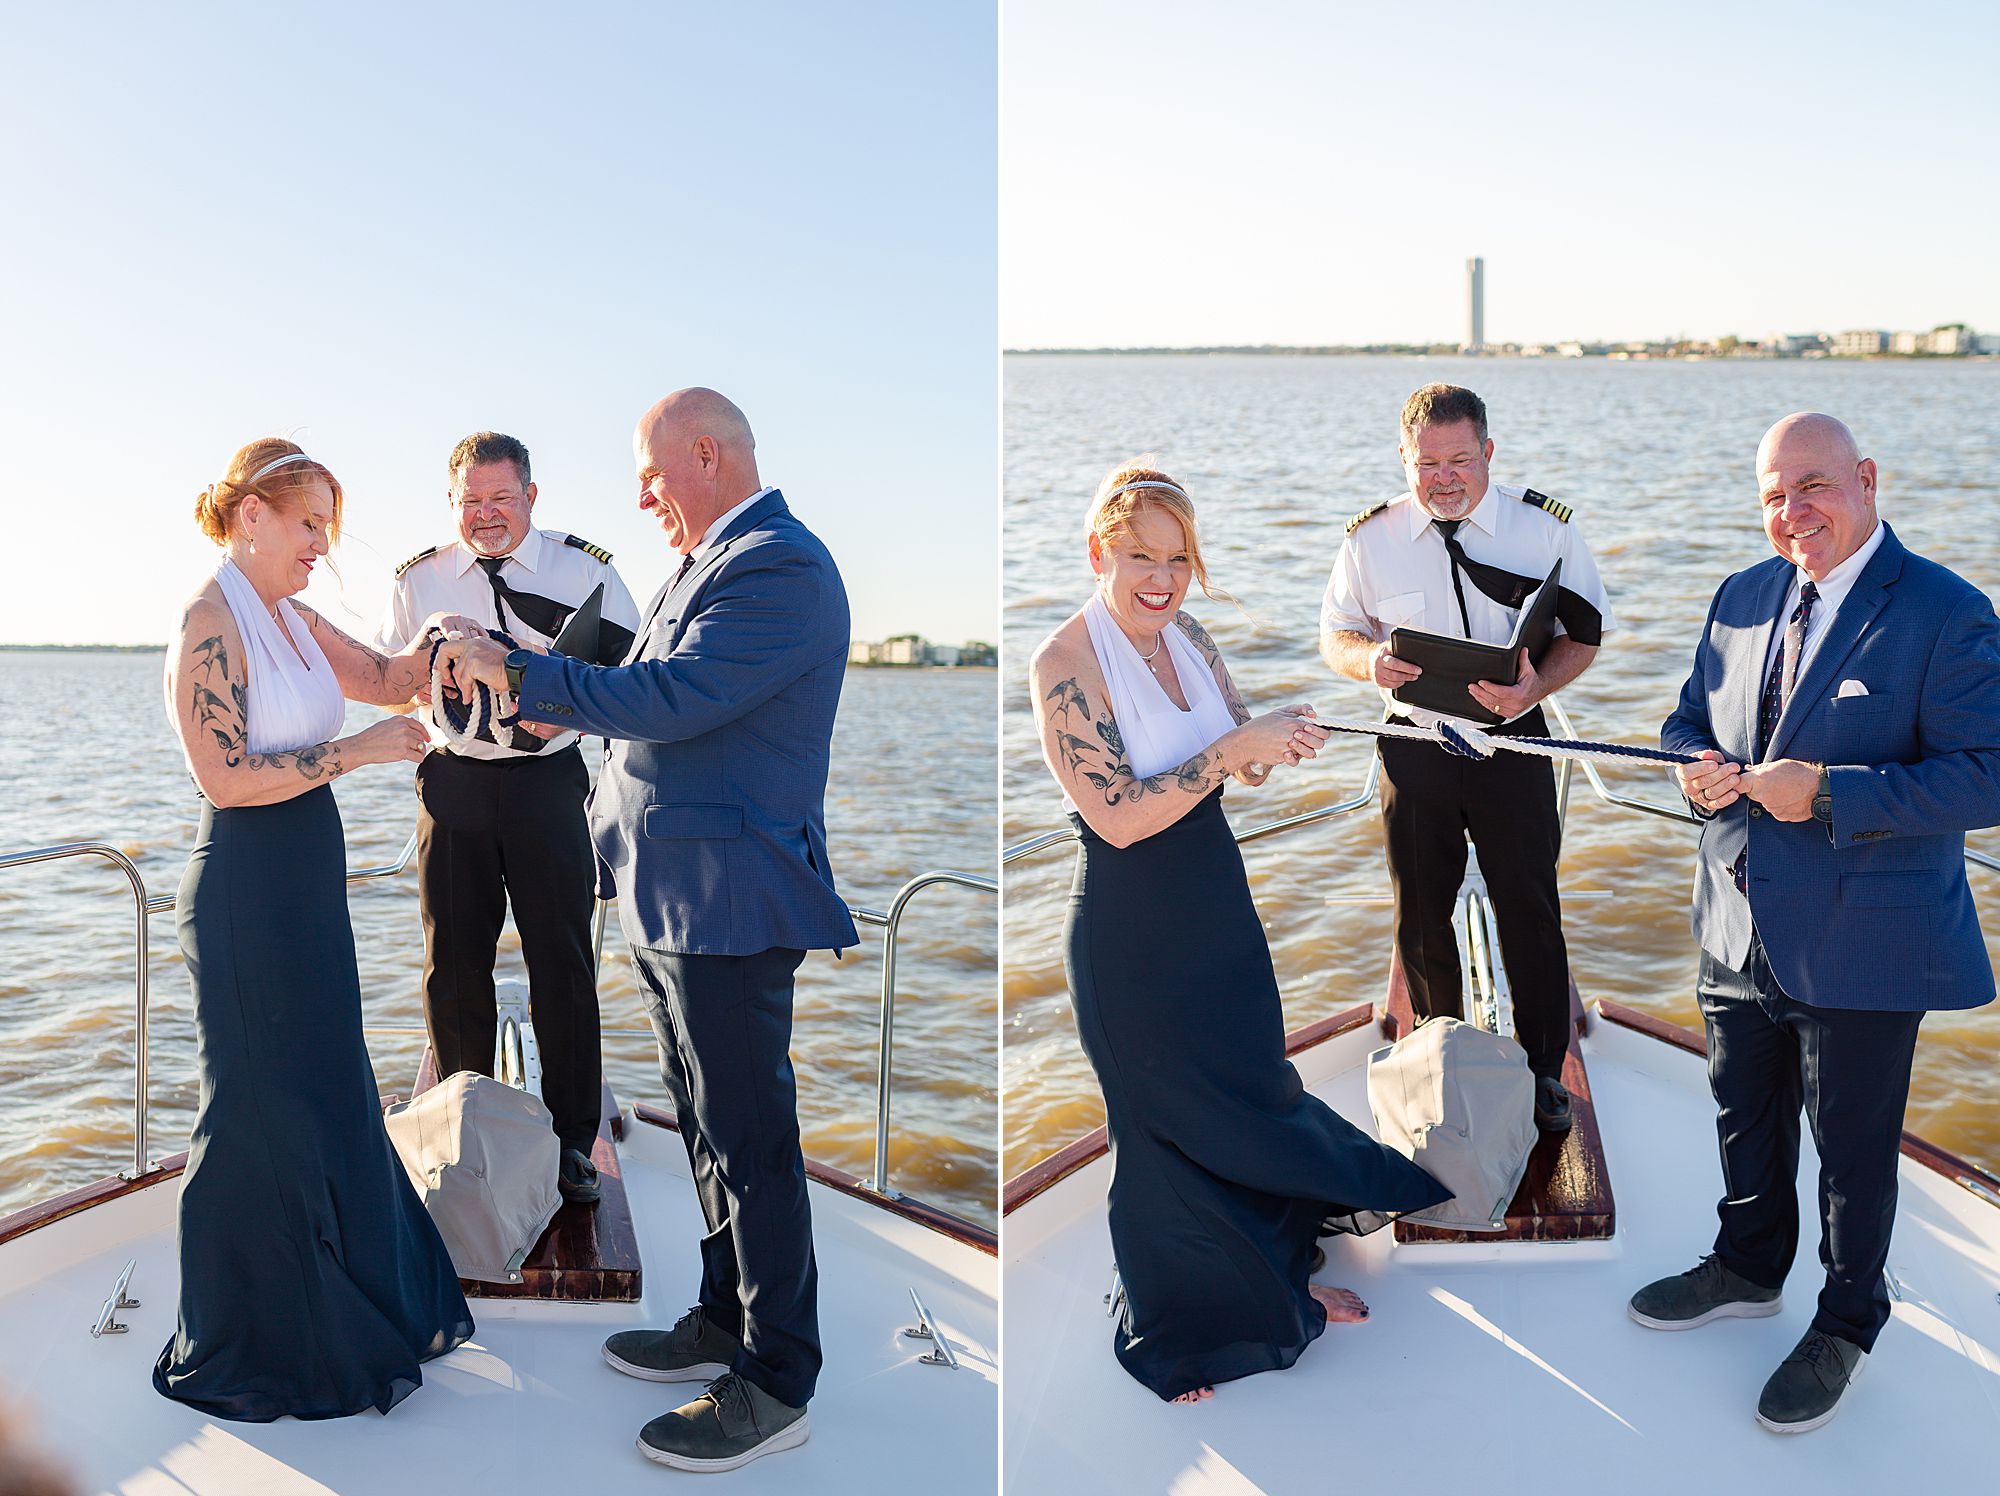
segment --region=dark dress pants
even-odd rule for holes
[[[688,955],[635,947],[632,953],[660,1050],[662,1076],[675,1108],[705,1220],[699,1301],[710,1321],[742,1339],[743,1347],[731,1369],[790,1407],[803,1407],[813,1394],[822,1359],[817,1322],[817,1273],[790,1055],[794,974],[805,953],[775,948],[748,956]]]
[[[1870,1350],[1891,1312],[1884,1276],[1897,1199],[1900,1141],[1920,1013],[1828,1009],[1789,999],[1776,981],[1761,943],[1753,934],[1744,971],[1735,971],[1703,952],[1697,991],[1704,1019],[1725,1189],[1715,1250],[1728,1268],[1763,1288],[1780,1289],[1790,1269],[1800,1237],[1796,1185],[1802,1108],[1821,1158],[1818,1195],[1822,1227],[1820,1258],[1826,1274],[1812,1326]]]
[[[1466,867],[1467,835],[1472,839],[1496,917],[1503,959],[1512,990],[1516,1036],[1537,1076],[1559,1077],[1570,1034],[1569,967],[1555,876],[1560,838],[1551,761],[1505,750],[1484,761],[1451,755],[1433,744],[1381,737],[1383,827],[1394,901],[1395,945],[1418,1022],[1437,1016],[1463,1017],[1463,977],[1450,920]],[[1538,708],[1494,732],[1543,736],[1547,727]]]
[[[583,807],[589,775],[575,746],[549,756],[491,761],[433,752],[419,764],[418,872],[421,915],[425,934],[424,1003],[426,1023],[441,1077],[463,1070],[492,1074],[497,1028],[493,974],[495,951],[510,899],[529,980],[533,1021],[543,1066],[543,1095],[562,1145],[589,1152],[599,1127],[601,1095],[600,1023],[591,933],[596,868]]]

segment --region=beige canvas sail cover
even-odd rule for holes
[[[1407,1156],[1452,1192],[1454,1199],[1404,1218],[1443,1228],[1470,1231],[1503,1230],[1506,1210],[1523,1176],[1538,1135],[1534,1119],[1534,1080],[1522,1048],[1514,1041],[1448,1016],[1427,1021],[1395,1044],[1372,1052],[1367,1069],[1368,1099],[1380,1140]]]
[[[410,1101],[391,1107],[385,1116],[389,1135],[418,1193],[435,1223],[460,1278],[493,1282],[520,1282],[520,1266],[562,1204],[557,1185],[560,1149],[546,1105],[528,1091],[466,1070],[452,1075]]]

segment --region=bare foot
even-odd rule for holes
[[[1365,1321],[1369,1316],[1369,1308],[1358,1296],[1347,1290],[1310,1283],[1309,1292],[1325,1309],[1328,1322],[1351,1323]]]
[[[1212,1399],[1214,1395],[1214,1389],[1208,1386],[1204,1386],[1182,1394],[1172,1399],[1173,1404],[1193,1404],[1206,1400]]]

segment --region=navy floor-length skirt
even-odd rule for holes
[[[357,968],[346,896],[344,837],[332,789],[324,786],[278,805],[217,809],[206,805],[177,904],[179,936],[193,988],[201,1093],[179,1205],[180,1294],[176,1332],[159,1357],[152,1377],[159,1392],[221,1418],[260,1422],[286,1416],[315,1420],[390,1408],[422,1383],[420,1364],[468,1339],[474,1325],[445,1248],[388,1140],[363,1036]]]
[[[1178,823],[1125,849],[1112,847],[1073,815],[1082,842],[1067,924],[1066,964],[1080,1037],[1104,1093],[1113,1160],[1108,1219],[1127,1299],[1113,1345],[1126,1371],[1163,1398],[1292,1363],[1325,1326],[1325,1311],[1307,1292],[1314,1241],[1326,1229],[1372,1230],[1388,1215],[1420,1209],[1450,1197],[1430,1175],[1357,1129],[1308,1093],[1285,1055],[1283,1014],[1269,950],[1218,790]]]

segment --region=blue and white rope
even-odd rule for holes
[[[513,698],[505,691],[495,692],[482,684],[476,685],[470,701],[460,701],[447,693],[448,680],[439,658],[447,636],[434,629],[431,641],[431,703],[428,715],[448,742],[457,747],[481,739],[482,732],[490,729],[489,741],[503,748],[515,748],[518,713],[513,711]],[[515,641],[502,631],[488,630],[488,636],[512,649],[517,647]]]
[[[1500,749],[1553,759],[1572,759],[1603,763],[1628,763],[1637,762],[1677,765],[1697,762],[1695,756],[1656,749],[1601,742],[1493,734],[1461,722],[1440,722],[1433,728],[1384,721],[1366,722],[1317,718],[1314,724],[1324,730],[1431,743],[1455,755],[1481,760],[1489,759]]]

